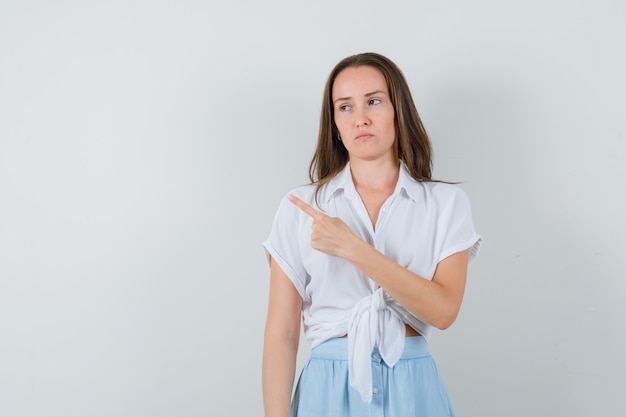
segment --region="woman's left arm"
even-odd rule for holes
[[[446,329],[454,322],[459,312],[465,288],[469,255],[469,249],[453,254],[438,263],[432,281],[420,276],[398,264],[355,235],[341,219],[328,216],[316,210],[295,196],[289,196],[290,201],[313,218],[311,246],[315,249],[330,255],[346,259],[377,283],[410,312],[430,324],[440,329]]]
[[[346,248],[345,258],[376,282],[410,312],[432,325],[440,329],[445,329],[451,326],[456,319],[461,306],[464,293],[468,266],[469,249],[454,254],[444,259],[438,263],[432,280],[426,279],[401,266],[356,236],[354,236],[355,242],[353,248]]]

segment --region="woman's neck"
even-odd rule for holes
[[[394,189],[398,179],[399,173],[399,160],[384,159],[386,160],[380,160],[368,161],[358,160],[350,161],[350,168],[352,177],[357,191],[374,192],[381,192],[385,190]]]

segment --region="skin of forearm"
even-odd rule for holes
[[[401,266],[364,241],[355,236],[351,244],[344,246],[345,252],[339,255],[347,260],[378,284],[409,311],[439,329],[444,329],[450,326],[455,320],[459,310],[461,300],[453,295],[438,283],[426,279]]]
[[[295,367],[297,351],[299,339],[299,334],[287,335],[276,335],[266,331],[262,365],[262,380],[265,417],[289,417],[289,410],[295,374]]]

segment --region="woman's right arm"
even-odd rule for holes
[[[270,263],[270,280],[269,303],[264,338],[264,345],[262,371],[262,377],[264,408],[266,417],[288,417],[295,373],[296,357],[299,341],[302,304],[302,299],[291,281],[276,262],[271,258]]]

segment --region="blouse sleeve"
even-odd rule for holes
[[[287,200],[285,196],[281,201],[273,222],[269,237],[263,244],[266,255],[269,263],[270,255],[281,268],[292,282],[303,300],[306,300],[306,294],[307,274],[303,264],[299,241],[299,224],[301,217],[298,208]]]
[[[445,205],[438,221],[438,229],[442,231],[442,243],[438,262],[458,252],[470,249],[469,256],[469,265],[473,262],[477,256],[482,242],[482,237],[475,232],[472,219],[472,214],[469,200],[464,191],[459,188],[454,186],[452,195]]]

